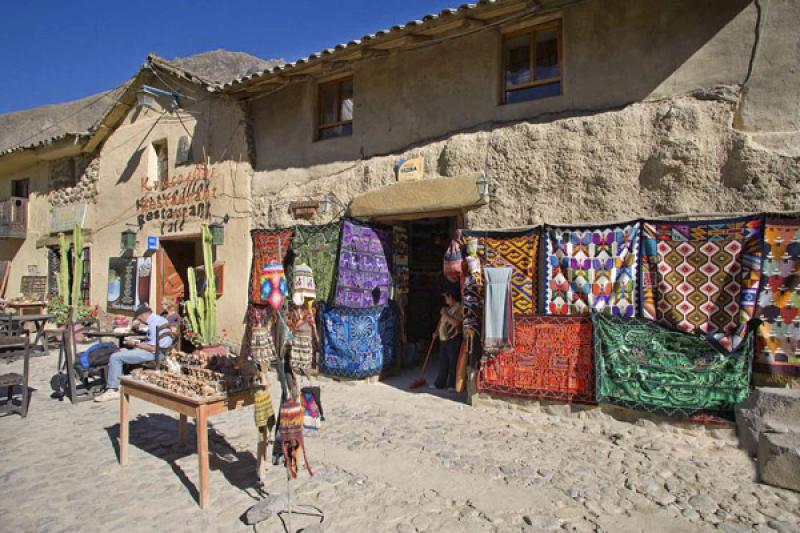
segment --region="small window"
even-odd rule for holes
[[[535,27],[522,33],[516,33],[503,39],[503,103],[507,104],[561,95],[562,90],[561,83],[562,70],[561,29],[560,21]]]
[[[345,79],[319,85],[319,96],[318,139],[322,140],[337,137],[352,135],[353,105],[353,78]]]
[[[175,164],[179,165],[191,163],[192,159],[191,148],[191,142],[188,136],[184,135],[179,138],[175,158]]]
[[[28,198],[30,191],[30,180],[27,178],[23,179],[15,180],[12,181],[12,192],[11,196],[15,197],[24,198]]]
[[[166,140],[161,140],[152,143],[150,153],[148,167],[147,186],[152,188],[165,182],[168,177],[168,146]]]

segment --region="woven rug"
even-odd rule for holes
[[[482,362],[478,378],[478,391],[529,398],[588,403],[594,403],[595,378],[592,357],[592,324],[589,315],[571,316],[548,316],[539,315],[515,318],[515,348],[511,351],[503,352]]]
[[[528,230],[521,232],[494,232],[464,230],[461,234],[478,238],[478,255],[484,267],[512,267],[511,285],[512,289],[512,303],[515,315],[530,315],[536,313],[536,281],[537,273],[536,262],[539,239],[538,230]]]
[[[800,219],[768,217],[764,230],[765,253],[762,269],[761,289],[755,316],[761,321],[756,337],[756,352],[753,371],[770,375],[800,377]]]
[[[639,318],[625,319],[597,313],[592,315],[594,330],[594,353],[597,381],[597,400],[670,416],[688,416],[698,411],[729,412],[748,396],[753,344],[753,335],[748,335],[734,353],[723,352],[704,338],[666,328],[648,320]]]
[[[754,315],[761,270],[763,217],[757,216],[725,220],[689,222],[647,222],[643,224],[641,259],[641,288],[642,316],[689,333],[704,335],[727,351],[734,351],[747,335],[747,323]]]
[[[635,222],[623,225],[576,228],[546,226],[543,233],[545,258],[542,262],[542,278],[544,286],[542,307],[545,313],[553,315],[584,314],[594,311],[603,311],[616,316],[635,317],[637,306],[637,273],[640,224]]]
[[[341,232],[341,223],[337,222],[324,225],[303,225],[296,228],[292,244],[292,252],[295,265],[305,264],[311,267],[316,289],[316,300],[327,303],[333,292],[336,267],[336,262]],[[293,279],[289,278],[289,285],[293,287]]]
[[[263,305],[267,305],[266,301],[261,298],[260,279],[263,267],[271,263],[278,263],[282,264],[292,242],[293,229],[278,229],[276,230],[251,230],[253,256],[251,267],[249,289],[249,298],[251,303]]]
[[[379,375],[384,368],[392,364],[394,358],[396,331],[396,315],[391,305],[372,309],[328,308],[322,310],[322,352],[319,363],[320,370],[327,375],[359,379]]]
[[[385,305],[388,301],[391,282],[392,234],[391,230],[346,220],[343,224],[340,247],[335,300],[336,307],[367,308]]]

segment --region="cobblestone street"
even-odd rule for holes
[[[573,413],[565,406],[533,406],[523,409],[489,399],[476,408],[423,391],[411,393],[399,386],[409,378],[402,376],[381,384],[355,384],[321,380],[323,403],[327,420],[320,435],[307,438],[308,457],[315,474],[311,479],[303,469],[293,491],[294,504],[314,505],[325,513],[322,530],[343,532],[412,531],[678,531],[798,531],[800,504],[798,494],[754,483],[754,465],[736,446],[732,430],[685,428],[642,421],[633,424],[620,422],[596,409]],[[129,466],[119,467],[115,449],[119,426],[118,403],[69,405],[49,398],[48,381],[55,367],[55,354],[32,361],[34,395],[28,419],[10,415],[0,420],[0,476],[5,488],[0,510],[0,529],[7,531],[229,531],[246,529],[239,516],[266,494],[273,498],[275,512],[286,506],[285,470],[270,465],[263,492],[257,483],[255,457],[257,436],[251,407],[210,419],[211,505],[205,512],[196,505],[197,455],[177,446],[177,417],[137,399],[132,400]],[[256,526],[256,531],[285,531],[278,513]],[[313,524],[314,519],[298,516],[292,521],[294,530]]]

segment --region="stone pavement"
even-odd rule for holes
[[[404,390],[407,375],[380,384],[344,383],[319,379],[327,420],[320,435],[307,438],[308,457],[315,474],[311,479],[303,469],[294,486],[294,502],[316,506],[325,513],[324,523],[306,531],[367,532],[546,531],[551,530],[628,532],[641,531],[800,531],[800,494],[754,483],[754,463],[737,447],[731,431],[681,427],[642,420],[634,424],[618,421],[596,409],[577,413],[564,406],[524,407],[490,400],[475,409],[448,397]],[[232,531],[250,529],[239,517],[267,493],[276,511],[284,507],[286,487],[285,470],[270,465],[264,488],[257,484],[255,463],[256,435],[251,408],[210,419],[211,503],[205,512],[196,503],[197,458],[191,451],[178,448],[176,416],[139,400],[132,399],[129,466],[117,465],[118,402],[72,404],[49,399],[48,381],[55,368],[55,354],[32,361],[34,397],[27,420],[15,415],[0,419],[0,475],[4,496],[0,502],[0,531],[17,531]],[[256,526],[255,531],[286,531],[281,519],[276,515]],[[294,517],[293,530],[315,523],[311,517]]]

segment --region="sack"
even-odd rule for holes
[[[99,343],[91,346],[86,350],[80,354],[79,359],[81,366],[85,369],[101,366],[107,366],[110,356],[118,350],[117,346],[112,343]]]
[[[53,376],[50,381],[50,386],[53,391],[52,398],[62,400],[67,393],[67,390],[69,387],[67,374],[60,372]]]
[[[450,244],[445,254],[443,264],[443,272],[446,279],[451,282],[454,283],[459,281],[461,277],[463,256],[462,255],[460,243],[454,240]]]

